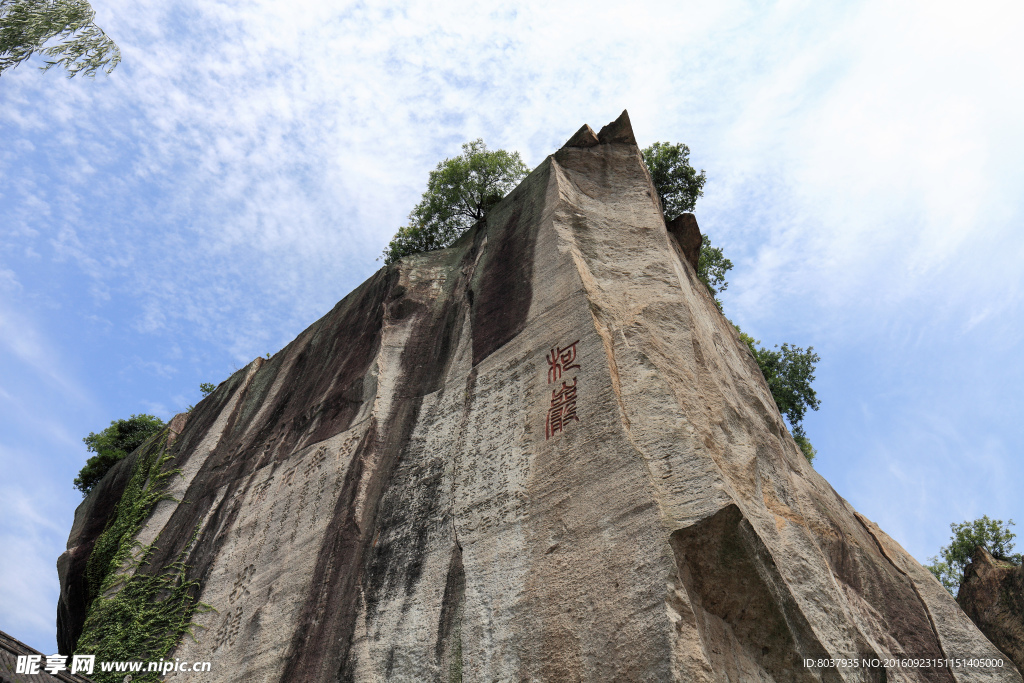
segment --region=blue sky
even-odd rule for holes
[[[765,344],[812,345],[821,355],[816,384],[822,405],[804,424],[819,453],[816,467],[843,496],[924,562],[949,539],[949,524],[984,515],[1024,522],[1021,451],[1024,318],[1024,7],[1018,2],[678,2],[632,7],[615,3],[342,3],[97,0],[97,22],[119,43],[125,60],[109,77],[69,80],[26,63],[0,79],[0,545],[0,628],[48,653],[55,651],[56,569],[80,496],[70,484],[88,455],[80,438],[134,412],[169,418],[200,398],[199,382],[218,382],[256,356],[276,351],[382,265],[375,260],[422,193],[429,169],[479,136],[492,148],[516,150],[534,167],[585,122],[599,128],[628,107],[641,146],[660,140],[686,142],[709,181],[695,212],[701,227],[735,264],[723,299],[726,315]]]

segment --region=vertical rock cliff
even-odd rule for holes
[[[135,579],[165,577],[152,599],[184,607],[194,635],[176,637],[172,658],[213,661],[213,678],[226,681],[1021,681],[1012,665],[969,669],[946,666],[847,667],[826,660],[997,658],[1001,656],[928,572],[874,524],[859,514],[810,467],[787,431],[757,366],[694,273],[694,218],[666,224],[625,113],[597,134],[586,125],[451,248],[410,257],[378,272],[270,360],[258,359],[226,381],[170,432],[141,449],[84,502],[62,561],[61,644],[68,649],[102,641],[98,611]],[[173,471],[158,502],[140,503],[160,472]],[[109,531],[126,509],[144,511],[136,525],[122,524],[116,544]],[[100,563],[89,558],[113,543],[123,551]]]
[[[1024,667],[1024,566],[993,557],[985,548],[978,546],[965,571],[956,600],[964,611],[997,648],[1019,668]]]

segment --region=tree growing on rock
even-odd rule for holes
[[[679,143],[656,142],[641,151],[644,160],[659,196],[666,219],[671,220],[683,213],[693,211],[697,199],[702,196],[706,177],[704,170],[697,172],[689,163],[690,150],[687,145]]]
[[[938,555],[929,558],[931,564],[926,566],[951,594],[955,596],[964,577],[964,572],[978,546],[982,546],[995,558],[1021,565],[1022,557],[1020,553],[1012,554],[1014,534],[1008,527],[1015,525],[1013,520],[1008,520],[1005,525],[1002,520],[992,520],[987,515],[975,520],[949,524],[952,534],[949,545],[942,547]]]
[[[702,234],[697,271],[697,276],[708,289],[720,311],[722,310],[722,302],[717,296],[728,288],[728,282],[725,278],[727,272],[733,268],[733,263],[725,257],[720,247],[712,247],[708,234]]]
[[[736,326],[742,340],[748,345],[768,385],[779,411],[788,421],[795,441],[808,461],[812,462],[817,453],[807,437],[801,424],[807,409],[818,410],[820,403],[812,386],[816,364],[820,359],[811,346],[805,349],[785,343],[770,349],[760,346],[760,342],[745,334]],[[698,173],[689,162],[689,149],[685,144],[658,142],[640,151],[662,205],[666,222],[685,212],[694,210],[697,199],[702,196],[706,177],[703,169]],[[708,289],[720,311],[723,303],[717,296],[729,287],[725,276],[734,266],[719,247],[713,247],[707,234],[702,234],[697,270],[698,277]]]
[[[109,74],[121,60],[120,49],[94,21],[95,12],[87,0],[0,0],[0,75],[38,53],[53,58],[45,61],[44,71],[56,66],[65,67],[69,78],[80,73],[92,77],[100,68]],[[54,38],[58,43],[49,47],[43,47]]]
[[[409,225],[400,228],[382,255],[388,265],[410,254],[445,248],[454,243],[464,232],[478,221],[530,172],[517,152],[508,152],[504,150],[489,151],[481,138],[462,145],[463,154],[439,163],[436,169],[430,172],[426,191],[409,216]]]
[[[760,341],[740,331],[740,337],[748,346],[764,376],[779,411],[789,423],[793,438],[808,461],[812,462],[817,453],[807,437],[802,425],[807,409],[819,410],[820,402],[812,386],[816,364],[820,359],[811,346],[805,349],[784,343],[771,349],[760,346]]]
[[[656,142],[640,151],[662,206],[667,223],[683,213],[693,211],[697,201],[703,194],[703,188],[706,182],[705,171],[696,171],[689,162],[690,151],[687,145],[680,143]],[[722,305],[717,295],[727,289],[726,273],[733,268],[732,262],[725,257],[720,247],[712,247],[709,235],[702,234],[697,272],[698,276],[711,293],[721,311]]]
[[[156,416],[145,414],[133,414],[129,419],[113,420],[111,425],[99,433],[91,433],[82,439],[89,451],[97,454],[90,457],[74,481],[75,488],[83,492],[83,496],[87,495],[109,470],[115,464],[143,444],[149,437],[158,432],[164,427],[163,421]]]

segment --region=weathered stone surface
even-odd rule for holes
[[[594,146],[600,143],[597,135],[588,124],[584,124],[565,144],[563,147],[581,147],[585,148]]]
[[[603,144],[626,144],[636,146],[636,142],[629,117],[628,113],[625,109],[620,116],[614,121],[603,127],[598,134],[599,142]]]
[[[214,662],[217,680],[246,681],[883,681],[1021,681],[1013,667],[997,669],[804,667],[803,659],[996,657],[1000,655],[932,576],[875,525],[858,514],[811,468],[789,435],[755,361],[696,276],[693,265],[667,229],[626,114],[602,130],[599,145],[564,147],[546,160],[475,228],[449,249],[409,257],[374,275],[270,360],[257,359],[196,406],[169,451],[182,472],[138,536],[146,544],[160,536],[154,566],[169,563],[183,551],[211,612],[198,615],[197,641],[183,639],[173,657]],[[81,514],[101,518],[108,510],[87,499]]]
[[[691,213],[684,213],[667,223],[668,232],[677,240],[685,258],[695,271],[698,267],[702,237],[695,216]]]
[[[964,611],[996,647],[1004,653],[1020,669],[1024,669],[1024,567],[995,558],[982,547],[978,547],[967,568],[957,596],[957,601]]]

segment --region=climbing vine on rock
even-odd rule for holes
[[[172,456],[166,451],[169,431],[165,429],[137,452],[130,479],[107,527],[98,539],[88,561],[86,575],[90,603],[82,634],[76,646],[77,653],[96,655],[96,661],[156,661],[168,655],[185,635],[194,635],[192,617],[211,609],[198,601],[199,582],[187,580],[187,567],[183,560],[188,547],[170,564],[153,572],[150,561],[159,539],[144,547],[134,538],[158,502],[170,498],[165,489],[169,478],[180,474],[180,470],[165,468]],[[96,670],[92,678],[99,683],[121,681],[124,673],[104,672]],[[158,681],[160,676],[152,671],[133,676],[133,681]]]

